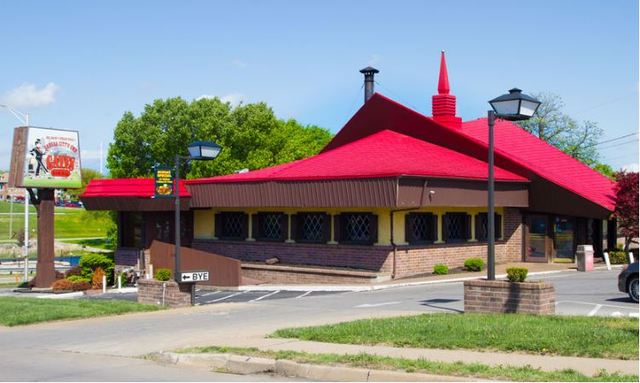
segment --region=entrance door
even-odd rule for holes
[[[525,257],[525,261],[530,262],[548,262],[551,244],[550,239],[548,235],[549,229],[548,217],[545,215],[528,215],[528,228],[527,243]]]
[[[575,252],[575,223],[574,219],[565,217],[555,217],[554,224],[554,239],[555,259],[568,260],[573,261]]]

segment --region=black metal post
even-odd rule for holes
[[[174,280],[178,283],[180,283],[180,245],[181,247],[180,238],[180,189],[180,156],[176,154],[175,163],[175,184],[174,188],[175,198],[175,238],[174,249],[175,263]]]
[[[494,194],[494,132],[495,114],[491,109],[488,113],[488,169],[488,204],[487,227],[487,245],[487,280],[495,280],[495,217]]]

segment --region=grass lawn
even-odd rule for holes
[[[571,316],[536,316],[512,314],[504,315],[478,314],[425,314],[416,316],[361,320],[317,327],[281,329],[270,336],[336,343],[365,344],[382,344],[403,347],[508,351],[517,351],[538,354],[548,354],[618,359],[638,359],[638,319],[628,318],[583,317]]]
[[[88,212],[83,208],[68,208],[56,207],[54,211],[55,229],[55,235],[56,239],[63,238],[106,237],[108,228],[113,224],[106,212]],[[24,205],[20,204],[14,203],[14,215],[0,214],[0,240],[7,240],[11,238],[9,228],[14,233],[24,227]],[[37,219],[35,209],[30,204],[30,209],[31,213],[29,217],[30,237],[34,238],[38,235],[36,231],[37,225]],[[0,213],[9,213],[9,202],[4,201],[0,201]],[[13,221],[10,226],[10,217]]]
[[[339,365],[382,370],[402,370],[408,372],[416,372],[439,375],[445,375],[516,381],[638,381],[638,376],[610,373],[603,371],[595,376],[588,376],[570,369],[551,371],[544,371],[531,367],[493,366],[477,363],[447,362],[438,362],[421,359],[414,360],[410,359],[385,357],[363,353],[354,355],[344,354],[316,354],[292,351],[263,351],[253,348],[214,347],[216,346],[185,349],[178,352],[201,353],[230,353],[242,355],[291,360],[302,363]]]
[[[119,300],[100,300],[58,299],[25,298],[13,297],[0,297],[0,325],[11,326],[66,319],[72,319],[114,315],[132,312],[151,311],[159,310],[158,306],[141,304],[134,302]]]
[[[65,243],[76,244],[83,245],[84,246],[102,249],[108,250],[112,250],[113,246],[112,244],[108,242],[107,238],[89,238],[91,239],[68,240],[64,240]]]

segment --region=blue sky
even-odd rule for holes
[[[155,98],[181,96],[189,100],[204,95],[216,95],[232,101],[266,101],[281,118],[293,117],[305,124],[316,124],[336,132],[362,104],[362,77],[357,71],[368,64],[380,69],[377,91],[423,113],[431,115],[431,97],[436,91],[440,49],[446,49],[452,92],[458,97],[458,114],[465,120],[484,116],[489,105],[485,102],[516,85],[528,93],[547,91],[560,95],[566,103],[566,113],[579,120],[595,120],[605,131],[602,141],[638,131],[638,2],[633,0],[473,1],[114,1],[3,1],[0,6],[0,102],[12,101],[19,110],[30,113],[32,125],[79,130],[85,166],[97,168],[99,143],[107,147],[115,125],[125,111],[139,112]],[[601,146],[604,161],[616,167],[638,162],[638,135]],[[0,109],[0,168],[8,168],[12,127],[18,121]]]

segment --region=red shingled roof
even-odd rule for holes
[[[131,178],[129,179],[95,179],[90,181],[86,188],[84,193],[80,196],[81,198],[104,197],[131,197],[150,198],[154,196],[154,179],[150,178]],[[181,197],[191,197],[190,192],[185,188],[185,184],[181,179],[180,186],[180,193]]]
[[[529,178],[534,174],[576,194],[610,211],[614,209],[615,183],[599,173],[525,131],[519,127],[506,121],[498,120],[495,131],[495,154],[496,164],[502,168]],[[487,155],[487,119],[474,120],[463,123],[462,128],[452,128],[390,99],[380,94],[376,93],[347,123],[324,149],[325,152],[366,137],[384,129],[392,130],[454,150],[484,161]]]
[[[529,133],[520,127],[508,121],[496,120],[494,132],[494,140],[496,149],[538,175],[609,210],[614,210],[615,204],[615,183],[581,162],[569,156],[553,146]],[[488,127],[486,118],[464,122],[462,126],[463,133],[486,144],[488,140]]]
[[[221,182],[240,182],[308,180],[358,178],[393,177],[403,175],[482,180],[487,178],[488,168],[486,163],[464,154],[422,140],[389,130],[384,130],[364,138],[302,160],[250,172],[209,178],[189,180],[186,184],[195,184]],[[528,182],[526,178],[500,168],[496,168],[496,180],[505,181]]]

